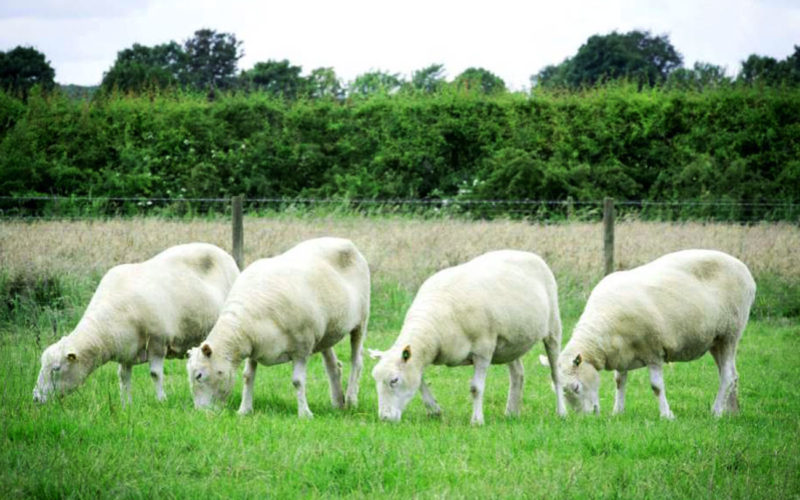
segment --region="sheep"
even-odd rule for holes
[[[162,402],[166,397],[163,387],[163,358],[183,356],[189,347],[205,337],[216,320],[226,296],[239,273],[237,265],[231,256],[216,246],[204,243],[190,243],[171,247],[143,262],[118,265],[110,269],[101,280],[83,316],[72,332],[47,348],[41,356],[41,369],[33,394],[34,400],[41,403],[48,401],[55,394],[67,394],[81,385],[91,372],[109,361],[117,361],[122,404],[131,403],[131,373],[133,365],[149,361],[150,373],[155,385],[157,399]]]
[[[722,252],[710,250],[685,250],[669,254],[634,269],[612,273],[599,282],[592,292],[570,339],[557,361],[568,403],[575,411],[599,413],[599,370],[614,370],[616,393],[613,413],[623,413],[627,372],[645,366],[649,369],[651,387],[658,401],[660,416],[667,419],[675,418],[666,400],[662,366],[666,362],[695,360],[710,351],[718,367],[720,383],[712,411],[714,416],[738,412],[737,384],[738,377],[735,365],[736,348],[747,322],[756,291],[756,285],[747,267],[739,260]]]
[[[542,340],[548,357],[555,362],[560,351],[561,331],[556,282],[546,263],[537,254],[513,250],[500,250],[486,253],[466,263],[439,271],[423,283],[407,313],[399,336],[387,351],[370,350],[371,357],[379,359],[372,372],[377,388],[380,419],[399,422],[404,409],[418,389],[430,416],[440,415],[441,410],[423,378],[423,371],[430,364],[452,366],[475,365],[470,389],[473,401],[472,425],[484,424],[483,399],[486,374],[490,364],[508,364],[510,381],[506,415],[515,417],[520,411],[524,370],[521,358],[538,340]],[[553,368],[551,375],[556,390],[556,408],[559,415],[566,415],[558,372]]]
[[[275,257],[257,260],[245,269],[231,291],[217,322],[208,336],[199,347],[191,350],[186,364],[196,409],[208,408],[217,403],[224,403],[231,391],[235,369],[246,358],[242,399],[238,412],[243,416],[253,410],[253,386],[258,364],[273,365],[291,361],[293,365],[292,383],[296,390],[299,418],[312,417],[306,398],[306,365],[312,353],[321,352],[329,380],[331,401],[336,408],[357,406],[359,380],[362,367],[362,344],[367,332],[370,300],[370,274],[367,262],[352,242],[345,239],[328,237],[308,240]],[[351,369],[346,395],[342,396],[341,367],[332,347],[349,333],[351,348]]]

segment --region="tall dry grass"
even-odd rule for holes
[[[245,262],[277,254],[306,239],[326,235],[351,238],[370,261],[374,280],[394,280],[413,290],[432,272],[464,261],[491,249],[512,248],[533,251],[544,257],[558,277],[591,286],[602,274],[602,227],[595,223],[577,223],[554,225],[533,225],[524,222],[494,221],[423,220],[406,218],[380,218],[331,216],[314,218],[297,217],[245,218]],[[143,260],[172,245],[194,241],[206,241],[231,251],[230,223],[223,221],[174,221],[154,219],[100,221],[7,221],[0,223],[0,267],[8,273],[27,271],[76,275],[101,274],[118,263]],[[800,227],[787,224],[741,225],[690,223],[663,223],[624,221],[616,225],[616,258],[618,270],[633,267],[669,252],[687,248],[712,248],[727,252],[743,260],[756,275],[772,274],[794,281],[800,280]]]

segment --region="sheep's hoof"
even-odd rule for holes
[[[435,409],[429,409],[427,412],[427,416],[430,418],[437,418],[435,419],[441,418],[442,414],[442,412],[441,408],[437,408]]]

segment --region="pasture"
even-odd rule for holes
[[[1,222],[0,231],[0,493],[4,498],[25,497],[351,497],[672,498],[800,498],[800,355],[800,227],[792,225],[665,224],[622,220],[617,225],[617,268],[629,268],[682,248],[716,248],[738,257],[749,266],[760,288],[738,355],[740,416],[714,419],[709,412],[717,387],[717,370],[710,355],[691,363],[675,363],[665,367],[666,393],[677,420],[661,421],[645,370],[630,372],[625,415],[611,416],[614,387],[612,372],[602,373],[601,416],[556,417],[548,370],[538,364],[539,344],[524,358],[526,375],[521,417],[509,420],[503,416],[508,385],[507,368],[493,365],[486,383],[484,428],[471,428],[470,368],[429,368],[425,377],[444,411],[442,418],[428,419],[419,396],[412,401],[398,425],[378,421],[376,391],[370,372],[376,361],[365,359],[358,409],[341,411],[331,409],[326,378],[319,355],[309,363],[308,400],[315,419],[298,421],[290,364],[258,368],[253,414],[242,418],[234,413],[240,401],[241,376],[225,409],[205,413],[193,409],[183,360],[170,360],[165,365],[167,402],[157,403],[146,365],[133,368],[133,406],[121,408],[115,363],[102,366],[73,394],[43,407],[31,401],[42,349],[75,326],[102,274],[114,264],[146,258],[173,244],[203,240],[231,250],[228,221],[133,219],[104,221]],[[565,342],[603,268],[600,224],[533,225],[509,221],[479,222],[382,217],[296,215],[245,219],[245,261],[280,253],[303,239],[331,234],[352,239],[369,261],[372,273],[372,313],[365,347],[384,349],[392,343],[418,286],[433,272],[496,248],[515,248],[537,252],[549,263],[558,281]],[[336,350],[348,375],[349,346],[343,342]]]

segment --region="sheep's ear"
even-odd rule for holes
[[[580,353],[574,358],[573,363],[573,364],[576,368],[577,367],[582,363],[582,357]]]
[[[201,346],[201,350],[206,357],[210,357],[212,354],[212,350],[210,346],[206,343],[205,343]]]
[[[408,362],[411,356],[411,350],[410,345],[407,345],[403,350],[401,355],[402,359],[404,362]]]
[[[384,351],[382,351],[375,349],[368,349],[368,351],[370,358],[375,359],[381,359],[384,354]]]
[[[76,353],[72,352],[69,352],[66,357],[67,360],[71,362],[73,362],[77,360],[77,356]]]
[[[539,361],[541,365],[550,367],[549,359],[544,355],[539,355]]]

